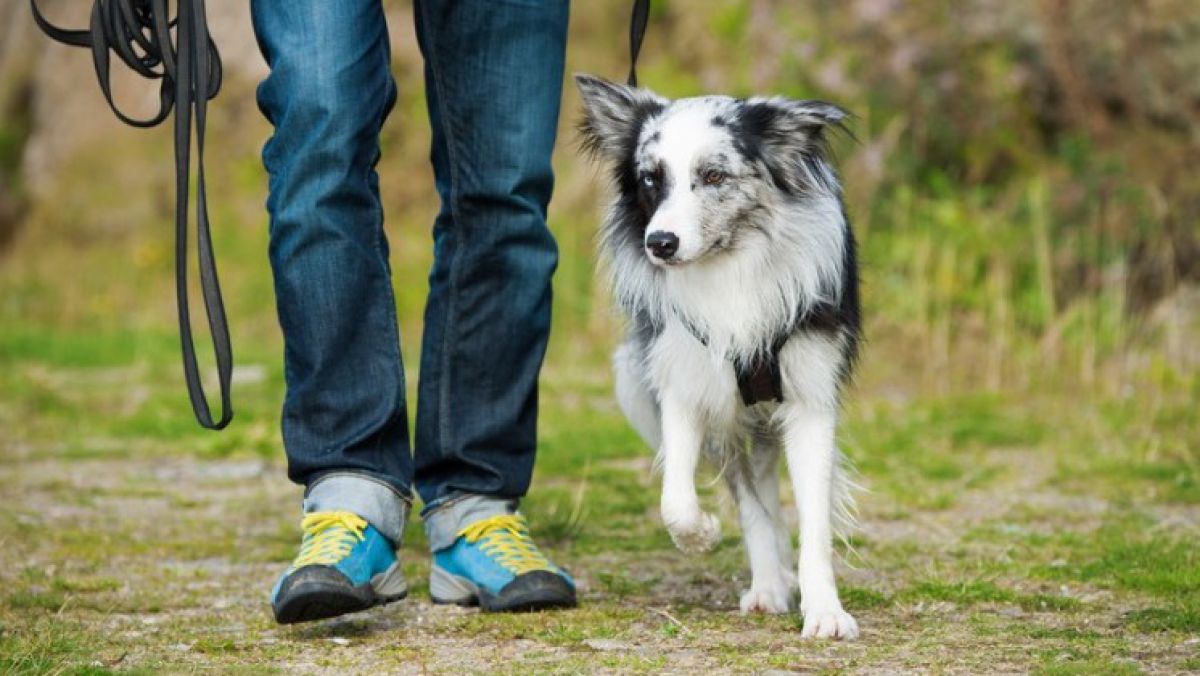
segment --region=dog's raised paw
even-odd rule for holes
[[[740,609],[743,614],[755,613],[780,614],[788,612],[789,608],[789,592],[787,587],[771,588],[766,587],[758,588],[753,587],[741,596],[740,603]]]
[[[698,517],[685,522],[671,521],[666,524],[669,533],[677,548],[686,553],[702,553],[712,550],[720,539],[720,521],[715,515],[699,512]]]
[[[860,635],[856,620],[842,609],[838,608],[830,610],[814,610],[805,614],[801,636],[805,638],[819,638],[849,640],[855,639]]]

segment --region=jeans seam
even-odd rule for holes
[[[381,261],[384,292],[388,300],[385,310],[385,319],[388,323],[387,329],[391,335],[393,362],[397,365],[399,389],[402,393],[406,387],[399,342],[398,319],[395,308],[395,298],[391,280],[390,270],[380,244],[380,237],[384,236],[382,204],[381,199],[376,198],[372,210],[378,229],[372,243],[372,249]],[[397,417],[396,408],[397,393],[393,392],[390,396],[392,403],[391,412],[380,420],[371,421],[347,436],[352,442],[327,446],[318,453],[325,456],[345,450],[348,446],[369,436],[381,427],[385,427]],[[374,165],[369,165],[364,175],[369,193],[377,197],[370,184],[370,176],[374,169]],[[385,100],[376,116],[378,122],[376,126],[382,129],[384,112],[387,104]],[[382,438],[378,434],[370,449],[377,454],[383,443]],[[390,78],[390,63],[385,62],[384,68]],[[380,152],[379,144],[376,140],[376,153]]]
[[[378,229],[374,244],[375,251],[380,258],[384,275],[383,286],[388,301],[386,313],[391,340],[394,364],[397,370],[399,392],[392,395],[398,397],[400,406],[392,405],[392,415],[384,424],[386,425],[399,414],[397,408],[403,409],[407,394],[396,308],[395,298],[389,263],[381,245],[386,233],[384,229],[384,216],[381,198],[370,184],[370,178],[381,155],[381,149],[377,135],[375,161],[368,168],[366,175],[368,191],[373,193],[376,198],[373,208]],[[386,22],[379,29],[385,33],[380,37],[384,46],[382,67],[389,89],[389,95],[393,95],[395,84],[390,68],[390,51],[387,47],[388,43]],[[377,114],[378,122],[377,126],[381,131],[385,122],[390,102],[386,95]],[[377,454],[382,445],[382,436],[376,438],[375,450]],[[407,482],[411,484],[411,477],[407,477]]]
[[[450,208],[455,250],[448,265],[448,282],[447,305],[443,320],[441,353],[439,366],[438,401],[438,439],[441,452],[450,447],[449,441],[450,427],[448,417],[450,394],[448,373],[450,365],[449,349],[451,342],[449,335],[457,299],[457,270],[462,244],[462,229],[458,223],[461,212],[459,201],[460,181],[453,129],[447,109],[447,100],[436,44],[428,15],[429,9],[426,2],[419,2],[423,30],[427,36],[428,52],[426,56],[436,93],[439,117],[446,143],[450,168]]]
[[[469,493],[460,493],[444,500],[439,499],[434,501],[432,509],[427,511],[423,510],[422,518],[426,518],[467,498],[472,497],[477,494]]]

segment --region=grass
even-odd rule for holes
[[[602,356],[576,362],[563,342],[556,343],[544,377],[542,443],[534,490],[524,505],[549,549],[578,576],[584,595],[580,610],[554,614],[492,616],[429,605],[420,523],[410,525],[404,562],[413,597],[395,606],[308,627],[276,628],[267,615],[265,592],[296,546],[296,490],[285,481],[273,418],[282,385],[278,367],[260,355],[261,376],[238,389],[239,420],[227,434],[211,435],[193,429],[174,375],[176,357],[167,340],[101,329],[80,336],[51,324],[2,322],[0,341],[5,347],[0,416],[9,426],[0,447],[9,470],[0,479],[5,496],[0,522],[0,668],[13,673],[187,670],[204,667],[255,671],[383,668],[514,672],[605,670],[648,673],[679,665],[734,672],[768,669],[1034,671],[1047,674],[1194,669],[1200,598],[1194,503],[1180,477],[1191,477],[1187,457],[1161,452],[1170,436],[1191,434],[1168,392],[1150,424],[1125,419],[1125,406],[1103,395],[1073,396],[1051,389],[947,392],[908,390],[902,402],[881,395],[888,369],[872,367],[872,356],[894,346],[874,340],[847,410],[843,438],[869,491],[860,496],[864,526],[841,573],[843,599],[866,630],[862,641],[845,645],[801,643],[798,617],[743,617],[736,613],[738,593],[749,582],[730,504],[711,488],[704,499],[724,516],[726,536],[714,554],[686,558],[674,550],[656,518],[656,482],[649,473],[649,457],[610,400]],[[1163,436],[1153,463],[1141,464],[1148,431]],[[240,266],[241,249],[223,259]]]

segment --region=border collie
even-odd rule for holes
[[[581,128],[583,147],[611,167],[617,193],[601,228],[601,247],[618,305],[629,318],[629,331],[614,356],[617,401],[630,422],[657,453],[656,463],[662,472],[661,516],[676,546],[687,554],[711,550],[721,535],[717,517],[701,510],[695,486],[696,465],[703,455],[716,462],[736,501],[753,579],[740,601],[742,612],[786,613],[798,584],[804,637],[856,638],[858,624],[841,606],[833,571],[833,536],[851,523],[853,508],[844,461],[834,442],[840,395],[855,360],[861,332],[855,245],[825,141],[827,129],[840,129],[847,112],[820,101],[712,96],[676,100],[586,75],[575,76],[586,108]],[[778,461],[781,449],[787,460],[801,518],[798,574],[794,574],[791,538],[780,516]]]

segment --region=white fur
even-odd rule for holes
[[[661,124],[658,156],[677,180],[685,180],[694,173],[697,159],[708,152],[722,140],[715,132],[710,122],[712,111],[708,105],[682,106],[671,115],[669,123]],[[668,199],[658,208],[646,229],[647,235],[658,232],[673,233],[680,238],[680,246],[676,258],[682,261],[692,261],[704,253],[704,241],[698,225],[700,202],[689,185],[678,185],[672,190]],[[657,266],[661,263],[651,256],[649,261]],[[643,139],[651,132],[648,128],[642,132]]]

